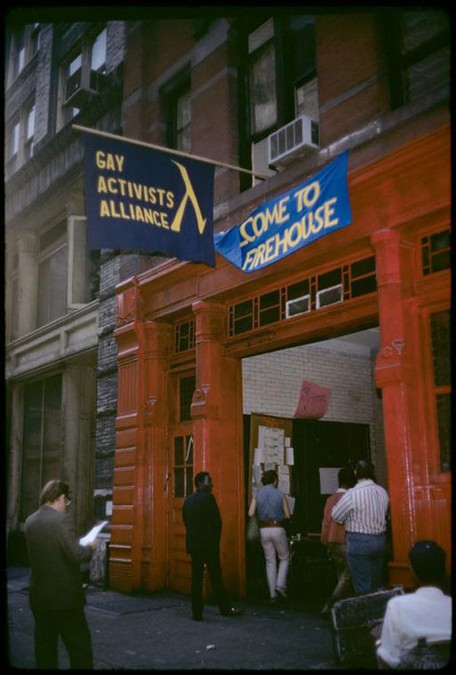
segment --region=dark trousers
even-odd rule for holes
[[[93,661],[91,637],[84,611],[84,607],[78,607],[66,610],[34,610],[35,628],[34,639],[36,668],[41,669],[58,669],[58,639],[60,635],[68,652],[71,669],[93,669]]]
[[[192,610],[194,615],[201,615],[203,608],[203,578],[205,565],[207,568],[214,594],[219,608],[221,612],[226,611],[229,606],[223,583],[219,552],[219,548],[202,550],[191,553],[192,565]]]

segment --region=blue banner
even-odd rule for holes
[[[89,248],[136,249],[153,253],[160,253],[183,260],[204,263],[215,267],[215,255],[213,229],[213,196],[214,166],[199,161],[127,142],[84,132],[85,150],[85,193]]]
[[[287,192],[268,201],[252,212],[241,225],[233,227],[225,233],[218,233],[214,236],[216,250],[238,268],[246,272],[254,272],[276,262],[318,239],[351,223],[351,210],[349,201],[347,180],[348,152],[345,152],[315,175]]]

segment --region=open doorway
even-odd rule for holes
[[[289,586],[295,600],[320,602],[335,583],[334,573],[320,542],[321,522],[325,501],[332,488],[338,468],[346,464],[354,464],[360,457],[369,457],[375,463],[378,481],[386,487],[386,467],[383,438],[383,423],[381,401],[375,386],[374,373],[375,360],[379,345],[379,329],[373,328],[334,339],[293,347],[243,359],[243,393],[244,435],[247,501],[252,493],[251,475],[252,449],[256,442],[256,435],[251,433],[251,420],[259,415],[272,415],[292,424],[291,434],[292,464],[282,469],[290,478],[290,492],[294,506],[294,511],[289,538],[293,555],[289,578]],[[262,548],[248,545],[246,560],[247,593],[252,599],[265,600],[267,595]],[[303,381],[324,387],[330,391],[328,407],[321,417],[296,417]]]

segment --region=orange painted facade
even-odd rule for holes
[[[417,538],[433,538],[451,555],[451,473],[440,470],[429,323],[430,313],[450,309],[450,269],[424,275],[422,269],[423,237],[450,229],[450,127],[443,124],[438,130],[422,135],[388,154],[371,160],[356,150],[350,156],[348,181],[353,220],[350,226],[321,239],[257,273],[246,275],[218,256],[216,267],[170,261],[119,285],[117,294],[118,406],[109,579],[112,588],[126,592],[167,588],[189,593],[190,572],[181,513],[182,499],[173,498],[172,448],[175,435],[193,435],[193,472],[208,470],[213,477],[215,494],[223,517],[222,564],[229,593],[241,598],[245,596],[245,481],[241,358],[358,330],[378,324],[381,340],[375,368],[376,386],[381,390],[388,483],[391,505],[393,559],[390,565],[390,583],[412,584],[406,553]],[[251,331],[248,335],[227,336],[228,308],[234,301],[299,279],[303,272],[320,274],[338,264],[374,255],[376,260],[377,292]],[[191,419],[180,423],[176,409],[178,378],[185,373],[196,375],[196,385],[191,404]],[[182,321],[195,321],[195,347],[178,354],[174,348],[175,326]],[[251,210],[258,205],[253,201],[244,207]]]

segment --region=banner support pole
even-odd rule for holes
[[[133,139],[97,130],[92,129],[75,124],[71,127],[75,130],[84,132],[130,143],[168,153],[199,161],[221,167],[249,174],[262,180],[265,180],[271,177],[264,174],[257,173],[250,170],[226,163],[208,159],[197,155],[192,155],[185,152]]]

